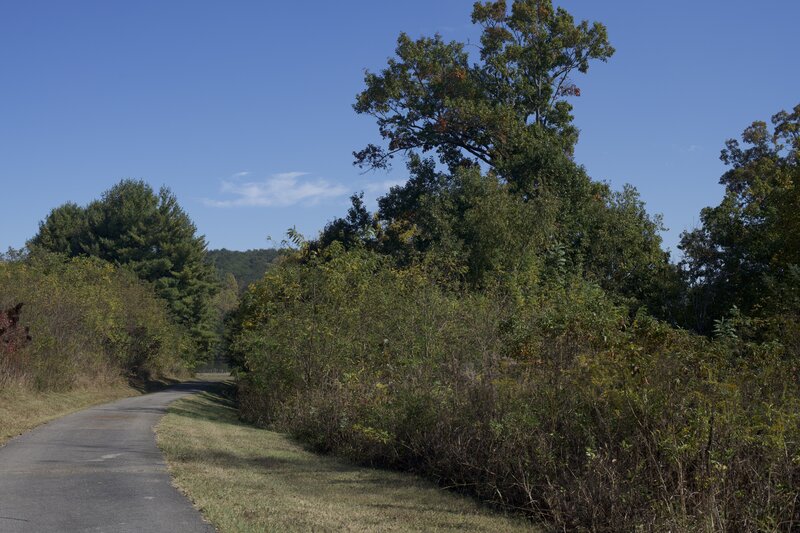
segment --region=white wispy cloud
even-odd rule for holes
[[[306,178],[309,173],[297,171],[275,174],[261,181],[241,181],[240,178],[248,176],[250,172],[241,172],[234,175],[228,180],[223,180],[220,188],[221,194],[233,196],[227,199],[202,199],[204,204],[213,207],[238,207],[243,206],[266,207],[285,207],[299,204],[304,205],[314,205],[323,200],[336,198],[344,195],[349,191],[343,185],[331,182],[322,178]]]

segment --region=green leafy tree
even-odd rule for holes
[[[441,273],[440,280],[458,279],[472,287],[483,287],[502,278],[519,282],[567,280],[570,275],[584,275],[636,307],[643,304],[664,318],[672,313],[662,302],[665,292],[676,301],[677,274],[661,247],[661,219],[649,217],[633,187],[616,194],[606,184],[593,181],[570,157],[577,137],[568,100],[581,94],[572,77],[587,72],[592,60],[606,61],[614,53],[602,23],[576,22],[569,13],[547,1],[517,0],[509,5],[503,1],[475,3],[471,20],[482,27],[479,61],[472,63],[464,43],[445,42],[438,36],[413,40],[401,33],[395,55],[380,73],[366,73],[364,90],[358,95],[354,110],[374,116],[387,147],[370,146],[355,154],[357,164],[374,169],[385,167],[396,154],[407,159],[410,179],[380,199],[378,212],[371,218],[356,197],[348,217],[332,221],[317,243],[323,247],[337,240],[349,249],[359,242],[392,255],[404,265],[422,261]]]
[[[483,285],[489,278],[526,272],[529,279],[565,278],[564,273],[582,274],[612,293],[626,297],[635,308],[643,304],[659,316],[672,319],[681,298],[678,273],[661,247],[661,217],[649,215],[635,188],[628,186],[618,193],[603,183],[591,182],[579,167],[573,166],[577,182],[581,175],[584,181],[580,187],[568,188],[560,194],[540,195],[528,198],[516,193],[515,188],[492,173],[481,174],[477,169],[462,169],[452,174],[437,170],[434,160],[412,156],[409,166],[411,176],[406,184],[395,187],[379,201],[378,219],[382,224],[378,237],[381,249],[395,255],[405,264],[418,260],[435,261],[439,268],[462,276],[473,285]]]
[[[720,158],[730,167],[719,180],[725,187],[725,195],[719,206],[702,209],[700,228],[683,234],[680,247],[685,255],[683,266],[693,286],[692,296],[695,324],[702,329],[710,328],[713,320],[721,318],[734,306],[744,313],[755,313],[765,316],[785,312],[797,313],[800,307],[800,189],[800,104],[790,112],[782,111],[772,117],[772,132],[764,121],[757,121],[743,131],[742,142],[734,139],[728,140]]]
[[[413,40],[406,34],[400,34],[395,58],[390,59],[387,68],[377,74],[368,72],[365,77],[366,89],[358,95],[354,110],[374,116],[387,147],[370,145],[355,154],[356,163],[366,168],[384,168],[395,154],[436,151],[441,161],[452,169],[480,162],[499,170],[510,180],[509,170],[517,164],[518,155],[546,138],[563,153],[571,153],[579,133],[572,123],[571,106],[567,99],[581,94],[571,77],[575,72],[586,73],[592,60],[606,61],[615,51],[608,42],[605,27],[600,23],[576,22],[563,8],[554,9],[549,0],[515,0],[509,12],[505,0],[495,2],[475,3],[471,21],[482,26],[479,63],[472,63],[463,43],[443,41],[439,35]]]
[[[647,212],[637,190],[628,184],[620,191],[613,191],[605,184],[596,184],[596,193],[584,204],[580,214],[580,224],[572,234],[577,238],[570,245],[582,259],[587,277],[614,294],[626,296],[634,308],[643,305],[656,316],[674,323],[680,320],[683,287],[677,266],[670,263],[669,253],[663,250],[660,232],[665,229],[660,215],[651,216]]]
[[[204,237],[196,235],[196,228],[167,187],[155,192],[145,181],[123,180],[103,194],[102,198],[84,207],[69,203],[54,209],[40,225],[39,233],[27,243],[34,249],[39,248],[71,256],[94,256],[132,270],[139,278],[152,283],[158,295],[167,301],[172,316],[190,331],[201,352],[207,352],[214,340],[212,298],[217,289],[213,269],[204,261],[206,246]]]
[[[364,200],[363,193],[351,195],[351,204],[346,217],[335,219],[326,225],[321,234],[319,240],[320,246],[327,246],[336,241],[340,242],[348,248],[367,241],[373,236],[373,222],[372,217],[367,209]]]
[[[553,226],[553,212],[549,205],[539,200],[528,202],[509,191],[510,187],[494,173],[482,173],[476,168],[462,168],[453,173],[438,171],[433,160],[412,156],[409,166],[411,177],[405,185],[395,187],[379,201],[378,219],[381,223],[381,230],[377,235],[381,250],[393,255],[406,265],[422,261],[438,273],[440,282],[457,280],[474,287],[484,286],[503,277],[510,279],[523,271],[536,278],[539,273],[540,252],[546,244],[548,232]]]

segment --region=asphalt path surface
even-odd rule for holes
[[[214,387],[215,383],[198,381],[180,384],[163,391],[117,401],[81,411],[56,420],[12,440],[0,449],[0,533],[31,532],[36,533],[103,532],[116,533],[139,532],[214,532],[184,495],[173,487],[162,455],[155,442],[153,427],[166,411],[168,404],[182,396]]]

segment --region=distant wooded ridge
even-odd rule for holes
[[[280,251],[272,248],[264,249],[252,249],[245,251],[239,251],[223,249],[209,250],[206,255],[206,261],[215,267],[221,279],[231,273],[235,278],[240,291],[244,290],[248,285],[262,277],[271,263],[278,257]]]

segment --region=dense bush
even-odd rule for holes
[[[570,77],[613,55],[603,24],[576,23],[567,11],[543,0],[475,2],[471,20],[483,29],[475,47],[434,37],[399,36],[395,55],[380,72],[368,72],[354,109],[374,117],[385,146],[370,145],[354,154],[358,165],[379,170],[400,154],[408,163],[409,179],[379,199],[377,212],[369,213],[362,195],[354,195],[347,216],[331,221],[313,242],[291,235],[300,248],[249,288],[230,322],[234,360],[241,369],[240,405],[245,418],[289,432],[318,450],[345,455],[361,462],[415,471],[508,509],[520,511],[557,530],[628,531],[787,531],[800,529],[800,272],[798,265],[798,109],[775,115],[773,133],[761,122],[744,131],[746,148],[730,140],[722,158],[733,167],[722,179],[727,195],[720,207],[702,211],[703,227],[683,236],[684,262],[675,266],[661,247],[661,220],[649,214],[632,186],[617,192],[593,178],[571,158],[577,137],[568,100],[581,94]]]
[[[67,258],[57,255],[37,254],[25,260],[0,261],[0,310],[23,303],[19,320],[21,326],[29,328],[30,341],[15,347],[0,348],[0,387],[16,385],[45,390],[63,390],[82,385],[97,386],[117,379],[121,376],[145,378],[179,373],[191,366],[194,355],[193,344],[185,330],[172,322],[165,302],[156,296],[152,287],[138,279],[132,272],[95,258]]]
[[[800,386],[798,382],[797,323],[783,326],[794,333],[794,342],[749,343],[729,335],[713,341],[671,327],[613,304],[599,287],[576,276],[554,283],[535,279],[476,292],[445,291],[420,267],[395,268],[387,256],[356,248],[348,252],[335,243],[302,263],[286,261],[249,290],[237,315],[234,347],[239,364],[246,370],[241,387],[242,412],[248,419],[290,432],[318,450],[342,454],[362,462],[411,470],[505,507],[527,513],[559,529],[630,530],[637,526],[657,530],[788,530],[800,524]]]

